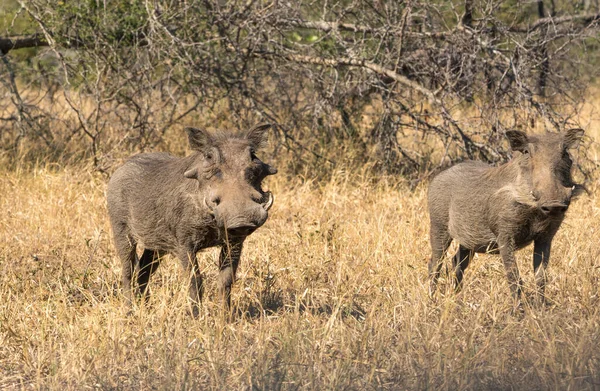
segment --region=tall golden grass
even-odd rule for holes
[[[430,255],[425,183],[412,190],[400,179],[374,179],[367,169],[360,173],[338,170],[325,182],[283,172],[267,181],[276,198],[268,223],[248,239],[232,298],[236,315],[231,323],[223,320],[216,292],[216,250],[203,251],[200,258],[207,283],[200,319],[188,315],[186,277],[174,257],[166,258],[151,282],[151,302],[129,314],[120,292],[120,263],[113,248],[105,201],[106,179],[83,165],[58,166],[41,163],[35,166],[0,171],[0,384],[0,388],[15,389],[382,389],[600,389],[600,249],[598,238],[600,223],[597,178],[588,184],[592,194],[575,201],[554,242],[547,291],[550,304],[544,308],[528,307],[524,317],[511,315],[512,300],[499,256],[478,255],[466,273],[463,293],[454,296],[449,273],[441,280],[441,293],[432,301],[427,296],[427,263]],[[530,247],[518,253],[519,267],[527,288],[534,287]],[[588,144],[598,139],[597,122],[590,113]]]

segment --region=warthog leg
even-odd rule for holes
[[[455,273],[455,291],[458,292],[462,289],[462,282],[465,271],[472,259],[474,254],[474,251],[466,248],[460,244],[458,250],[453,259],[453,265]]]
[[[159,263],[160,255],[158,251],[151,250],[149,249],[145,249],[139,261],[139,270],[137,280],[138,284],[139,294],[144,300],[147,300],[147,289],[148,283],[152,275],[156,270]]]
[[[235,280],[236,273],[239,263],[243,246],[243,238],[241,241],[229,242],[229,245],[225,244],[221,248],[219,260],[219,267],[220,271],[219,276],[219,290],[222,300],[228,311],[231,310],[231,287]]]
[[[537,288],[537,294],[540,305],[545,303],[545,296],[544,294],[547,277],[546,271],[548,264],[550,255],[551,243],[551,237],[550,240],[542,241],[535,241],[534,243],[533,264],[535,277]]]
[[[507,277],[511,291],[518,307],[521,307],[520,298],[523,284],[521,279],[516,261],[514,255],[514,240],[501,237],[499,237],[498,240],[499,251],[503,261]]]
[[[132,307],[132,292],[133,272],[137,260],[136,249],[136,244],[123,229],[114,233],[114,240],[117,253],[122,263],[122,288],[128,306]]]
[[[430,282],[429,294],[432,298],[437,288],[437,281],[439,277],[442,265],[442,260],[452,240],[448,233],[445,229],[437,229],[432,223],[432,227],[430,231],[430,240],[432,251],[432,255],[428,266]]]
[[[203,279],[198,264],[196,254],[195,252],[183,251],[179,256],[181,262],[184,269],[189,276],[190,280],[189,291],[189,296],[192,308],[192,315],[197,318],[199,314],[199,305],[201,304],[203,292]]]

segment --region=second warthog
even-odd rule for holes
[[[561,133],[548,133],[536,135],[528,135],[520,131],[510,131],[506,132],[513,154],[513,159],[504,165],[493,167],[481,162],[470,161],[458,164],[437,175],[431,182],[428,193],[428,204],[431,224],[430,235],[432,254],[429,264],[430,294],[434,293],[440,272],[442,259],[452,240],[456,240],[460,246],[453,260],[456,290],[460,289],[464,273],[475,252],[493,252],[501,255],[512,292],[518,301],[522,285],[514,255],[514,251],[534,243],[533,265],[539,298],[543,301],[546,281],[546,270],[550,255],[551,242],[563,220],[572,198],[583,186],[574,183],[571,174],[572,162],[569,150],[576,147],[583,134],[582,129],[574,129]]]
[[[265,223],[273,200],[272,193],[261,190],[261,183],[265,176],[277,173],[276,169],[258,159],[255,153],[260,146],[270,125],[261,125],[240,136],[227,133],[210,133],[196,128],[187,128],[190,146],[195,153],[183,158],[178,158],[165,153],[151,153],[136,155],[129,160],[113,174],[107,188],[108,210],[113,231],[115,245],[123,266],[123,287],[125,295],[130,303],[134,267],[138,265],[137,281],[140,295],[144,295],[151,275],[156,269],[158,260],[163,253],[171,253],[178,257],[191,278],[189,292],[195,316],[202,296],[202,277],[198,267],[196,253],[201,249],[217,246],[221,247],[219,261],[219,281],[221,296],[229,308],[231,287],[235,277],[244,241],[252,232]],[[136,253],[137,246],[144,250],[139,260]]]

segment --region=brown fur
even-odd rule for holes
[[[230,307],[230,294],[245,238],[266,221],[273,199],[270,192],[262,192],[261,183],[265,177],[276,173],[276,169],[262,162],[256,157],[255,152],[261,145],[269,125],[263,125],[250,130],[246,135],[238,136],[227,133],[210,134],[202,130],[191,128],[186,129],[193,154],[183,158],[178,158],[165,153],[148,153],[134,156],[116,171],[109,182],[107,191],[108,209],[117,252],[123,263],[123,289],[130,304],[134,267],[138,265],[138,293],[144,297],[150,276],[156,269],[160,257],[165,253],[171,253],[177,256],[186,270],[191,274],[190,293],[194,315],[198,313],[197,305],[202,297],[202,278],[197,263],[196,252],[207,247],[220,246],[220,291],[226,306]],[[137,245],[144,250],[139,260],[136,254]]]
[[[428,204],[431,224],[430,233],[432,256],[429,264],[430,294],[434,294],[442,259],[452,240],[459,242],[459,249],[453,260],[456,290],[460,289],[464,273],[475,252],[501,253],[510,286],[515,298],[519,299],[522,285],[513,252],[534,242],[533,261],[539,298],[543,301],[546,281],[546,268],[549,260],[551,243],[563,220],[571,199],[582,186],[574,184],[571,177],[572,162],[568,150],[576,147],[584,131],[575,128],[563,134],[551,133],[540,135],[528,135],[519,131],[510,131],[506,133],[514,153],[513,159],[504,165],[493,167],[480,162],[471,161],[458,164],[441,173],[432,180],[428,194]]]

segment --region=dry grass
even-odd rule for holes
[[[111,243],[104,199],[105,180],[73,168],[54,170],[47,166],[30,172],[3,172],[0,178],[1,209],[0,304],[0,388],[121,389],[256,388],[260,389],[469,388],[600,388],[599,279],[597,233],[600,222],[600,206],[596,197],[584,197],[574,204],[553,248],[548,294],[553,303],[546,309],[530,309],[522,320],[510,314],[511,299],[499,257],[479,255],[467,273],[465,289],[461,295],[447,294],[432,303],[426,296],[426,263],[429,255],[425,187],[411,192],[401,186],[369,185],[341,173],[325,184],[275,179],[269,182],[278,199],[268,223],[248,240],[233,298],[239,314],[231,324],[221,321],[215,294],[215,251],[207,251],[202,258],[208,285],[202,317],[194,321],[186,312],[186,284],[175,259],[167,259],[153,281],[151,304],[128,317],[118,290],[120,267]],[[529,248],[519,253],[520,268],[529,288],[533,285]]]
[[[600,279],[598,235],[600,224],[600,204],[596,196],[585,196],[574,203],[554,243],[547,293],[551,303],[547,308],[528,308],[523,318],[511,315],[511,299],[499,256],[477,256],[466,274],[465,289],[457,297],[448,290],[434,301],[427,299],[426,270],[429,251],[425,185],[411,191],[404,185],[340,171],[327,183],[286,176],[285,171],[268,181],[277,199],[268,223],[248,239],[234,293],[235,321],[223,322],[216,294],[216,251],[208,250],[200,257],[208,283],[200,320],[187,315],[187,283],[175,259],[167,258],[150,284],[153,295],[149,305],[128,316],[119,290],[120,268],[111,240],[105,204],[105,179],[82,167],[39,166],[35,169],[0,171],[0,332],[0,388],[19,389],[425,389],[600,389]],[[527,287],[533,287],[531,247],[518,253],[519,266]],[[447,277],[441,281],[442,291],[450,285]]]

